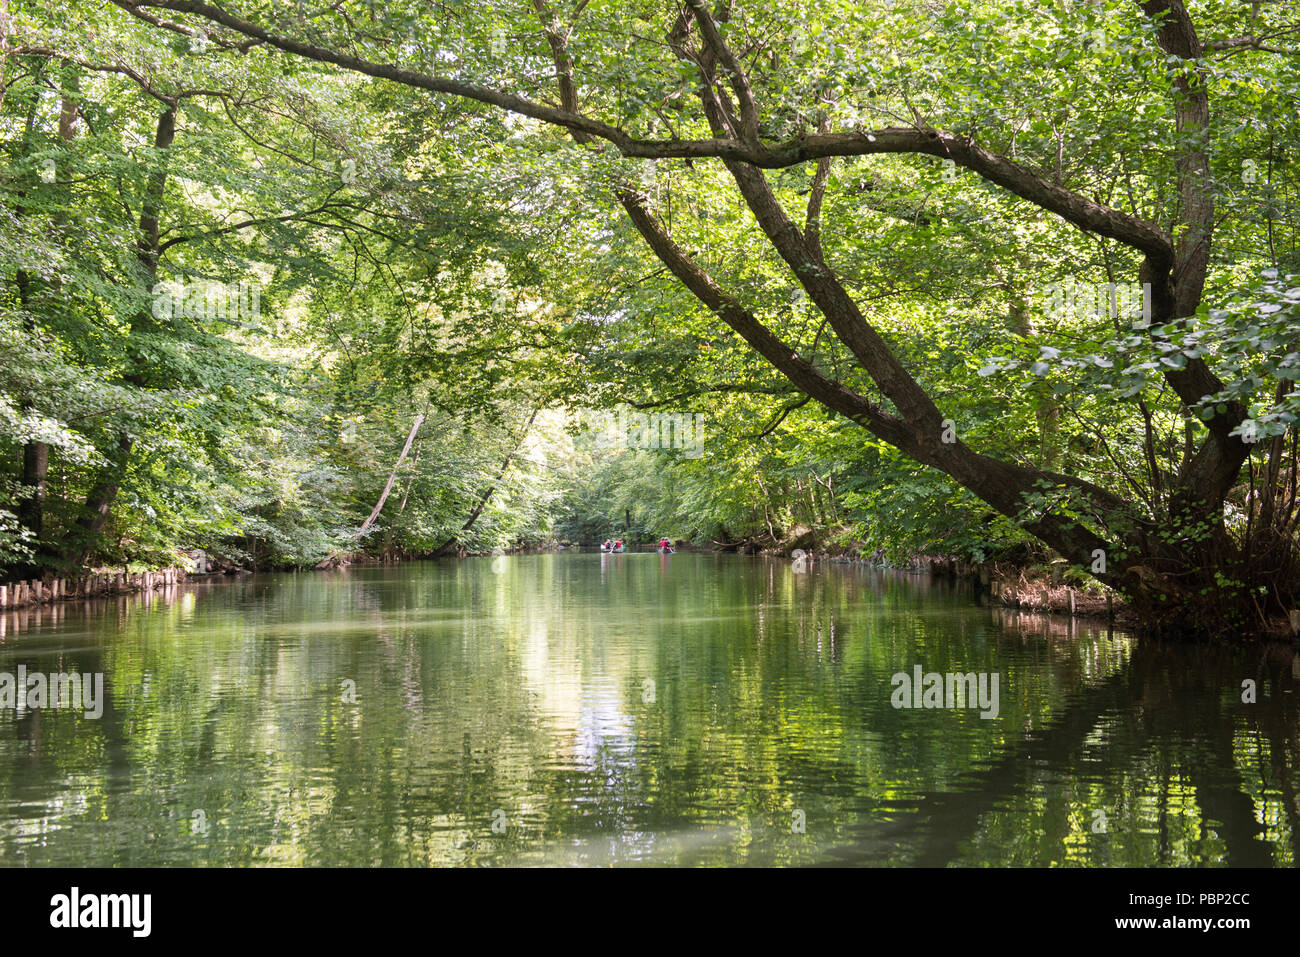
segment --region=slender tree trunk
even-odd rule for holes
[[[37,551],[32,567],[34,571],[48,564],[50,558],[43,540],[48,473],[50,462],[50,445],[45,442],[34,440],[24,444],[22,456],[22,483],[27,490],[17,504],[16,514],[19,522],[32,535]],[[32,337],[40,336],[42,331],[31,314],[32,302],[30,275],[24,270],[18,270],[15,278],[21,308],[24,314],[23,327],[26,334]],[[76,101],[65,97],[61,102],[58,136],[66,142],[71,142],[76,134],[79,106]],[[56,232],[64,226],[62,215],[56,215],[53,220]],[[23,411],[29,413],[36,411],[36,406],[30,402],[23,402]],[[34,113],[29,119],[28,132],[34,119]],[[75,92],[76,81],[74,76],[72,83]],[[19,209],[16,214],[23,215],[24,210]],[[0,10],[0,18],[6,15]]]
[[[41,540],[44,533],[44,511],[49,463],[49,445],[36,440],[24,444],[22,452],[22,483],[26,490],[16,505],[16,514],[19,522],[32,536],[38,550],[38,557],[35,564],[40,565]],[[19,270],[16,279],[21,307],[26,314],[30,304],[30,278],[25,270]],[[39,333],[29,314],[24,316],[23,326],[26,333],[33,336]],[[32,402],[24,402],[22,408],[27,414],[36,410]]]
[[[1055,471],[1061,467],[1063,457],[1059,441],[1060,408],[1048,386],[1039,385],[1032,389],[1032,402],[1039,435],[1039,465],[1046,470]],[[1010,331],[1027,339],[1032,338],[1035,332],[1030,312],[1030,304],[1018,287],[1010,289],[1011,301],[1009,324]]]
[[[458,543],[462,535],[473,527],[504,477],[510,465],[522,447],[537,414],[535,409],[530,415],[515,445],[506,455],[491,485],[483,492],[469,516],[460,529],[460,534],[453,536],[437,549],[435,554],[441,555],[450,553]]]
[[[106,525],[123,478],[134,446],[134,439],[122,433],[118,438],[115,449],[108,455],[109,461],[87,495],[87,513],[78,523],[80,528],[91,535],[98,535]]]
[[[379,516],[394,485],[398,471],[406,458],[417,433],[425,418],[424,413],[419,413],[416,417],[406,439],[403,449],[391,471],[381,496],[370,514],[357,533],[357,538],[363,537]]]

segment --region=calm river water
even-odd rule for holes
[[[61,865],[1274,865],[1293,866],[1300,837],[1300,676],[1289,651],[1241,652],[1141,642],[1105,627],[976,607],[969,593],[919,576],[821,564],[799,574],[789,563],[731,556],[561,553],[249,577],[150,596],[0,615],[0,673],[104,673],[102,715],[8,704],[0,710],[0,866]],[[984,682],[986,705],[950,707],[895,707],[918,666],[923,674],[971,673]],[[1256,702],[1242,702],[1245,680],[1255,682]]]

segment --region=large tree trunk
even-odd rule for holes
[[[68,552],[77,566],[85,563],[108,520],[129,466],[135,439],[125,431],[118,435],[115,448],[89,491],[83,512],[70,535]],[[157,278],[160,251],[159,224],[167,180],[167,166],[165,157],[150,176],[142,201],[138,227],[136,258],[147,286],[152,286]],[[174,141],[177,107],[173,103],[158,118],[154,146],[165,154]],[[128,384],[143,388],[148,382],[147,369],[138,365],[124,377]],[[147,306],[134,317],[130,332],[152,323],[152,315]]]

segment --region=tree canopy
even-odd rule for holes
[[[1296,243],[1300,18],[1288,3],[1080,0],[1063,3],[834,0],[811,7],[782,0],[429,3],[101,0],[67,11],[46,0],[8,0],[0,49],[4,362],[0,370],[0,440],[6,445],[0,555],[7,568],[68,566],[92,557],[150,560],[179,545],[209,545],[253,559],[300,565],[377,542],[418,554],[634,532],[722,542],[819,526],[882,556],[1056,554],[1126,595],[1153,623],[1244,630],[1295,604],[1300,273]],[[645,414],[704,415],[703,447],[593,449],[574,421],[624,404]]]

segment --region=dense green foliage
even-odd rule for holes
[[[0,560],[17,569],[31,563],[60,566],[81,555],[87,500],[107,473],[122,472],[110,519],[88,543],[102,561],[168,564],[176,547],[205,547],[241,565],[308,564],[362,548],[432,552],[454,539],[470,548],[546,539],[554,480],[501,466],[526,441],[525,424],[547,388],[544,371],[513,351],[513,335],[536,307],[526,297],[528,269],[504,204],[466,205],[463,177],[440,180],[441,159],[422,157],[422,140],[353,120],[380,109],[355,85],[320,76],[285,86],[272,76],[207,77],[188,43],[122,21],[101,56],[12,55],[6,62],[2,253],[5,267],[0,400],[8,506],[0,514]],[[47,445],[51,458],[39,524],[21,521],[24,446]],[[416,413],[427,415],[382,519],[364,539],[357,532],[382,491]],[[16,12],[16,31],[33,45],[71,39],[49,11]],[[158,275],[149,267],[146,228],[155,177],[165,178],[158,207]],[[176,109],[176,136],[166,151],[150,148],[161,118]],[[369,157],[363,168],[320,157],[327,147]],[[495,489],[481,520],[462,533],[466,518],[489,489]],[[127,462],[114,458],[122,434],[133,442]],[[70,108],[75,119],[61,134],[59,116]],[[212,286],[230,294],[209,301]]]
[[[68,12],[47,0],[11,0],[4,37],[0,118],[0,446],[0,560],[9,571],[100,560],[163,562],[174,547],[208,547],[242,563],[307,564],[362,549],[420,554],[621,536],[724,543],[813,541],[897,560],[920,554],[1065,558],[1128,593],[1156,618],[1221,614],[1223,627],[1241,627],[1295,603],[1300,161],[1300,20],[1289,4],[1104,0],[1045,5],[1018,0],[789,3],[524,2],[431,4],[350,0],[319,9],[267,1],[95,0]],[[704,419],[695,450],[640,440],[595,448],[574,423],[583,411],[622,407]],[[254,315],[159,309],[159,282],[256,284]]]

